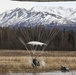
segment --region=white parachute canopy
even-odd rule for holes
[[[27,44],[35,46],[33,45],[39,45],[40,46],[44,45],[47,46],[47,44],[45,43],[40,42],[36,41],[31,41],[27,43]]]

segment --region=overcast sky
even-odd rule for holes
[[[64,1],[60,2],[30,2],[26,1],[28,2],[23,1],[25,2],[21,1],[23,2],[18,1],[4,0],[0,0],[0,13],[5,12],[7,10],[13,9],[19,7],[25,8],[29,10],[30,9],[34,6],[38,6],[36,5],[41,6],[47,6],[56,7],[63,6],[61,7],[66,7],[71,8],[69,7],[74,8],[76,7],[76,1],[71,1],[73,2],[69,1],[65,2]]]

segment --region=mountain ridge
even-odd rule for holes
[[[68,25],[75,26],[76,22],[76,16],[75,18],[76,14],[76,9],[69,8],[59,7],[40,7],[42,8],[35,6],[37,7],[33,7],[29,10],[24,9],[26,8],[18,8],[12,9],[8,11],[3,12],[5,13],[0,14],[0,25],[1,27],[16,26],[26,26],[24,27],[29,26],[33,26],[40,25],[46,26],[50,25],[48,26],[53,25],[66,25],[70,26]]]

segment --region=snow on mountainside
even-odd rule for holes
[[[52,24],[57,25],[75,25],[76,23],[76,9],[69,8],[59,7],[36,7],[38,6],[34,7],[29,10],[27,10],[23,8],[18,8],[7,11],[1,14],[0,15],[0,26],[4,27],[5,26],[28,26],[43,25],[45,26],[50,25],[54,25]]]

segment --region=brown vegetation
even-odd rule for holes
[[[35,51],[36,54],[33,55],[38,56],[40,56],[38,57],[44,56],[48,57],[46,56],[51,57],[68,57],[66,56],[71,57],[76,57],[76,51],[43,51],[42,53],[39,51]],[[12,57],[17,56],[30,56],[32,53],[31,49],[30,51],[29,49],[30,52],[23,50],[0,50],[0,56],[14,56]]]
[[[0,73],[11,72],[38,72],[47,71],[60,70],[62,64],[63,65],[64,65],[70,68],[70,70],[76,70],[76,54],[75,56],[76,52],[63,52],[65,51],[61,52],[62,51],[58,52],[60,51],[56,52],[58,51],[54,52],[55,51],[51,52],[45,52],[41,54],[43,55],[39,56],[40,52],[38,51],[36,55],[36,58],[41,61],[41,60],[45,61],[45,66],[44,67],[42,66],[38,67],[34,69],[33,68],[29,62],[31,60],[32,60],[31,56],[29,56],[28,57],[27,52],[22,51],[18,50],[20,51],[11,51],[13,50],[10,51],[6,50],[8,51],[1,51],[0,54],[2,54],[4,52],[4,54],[0,56]],[[45,53],[47,56],[44,56]],[[21,51],[21,55],[19,54]],[[15,52],[15,56],[14,54]],[[12,57],[11,55],[12,53]]]

